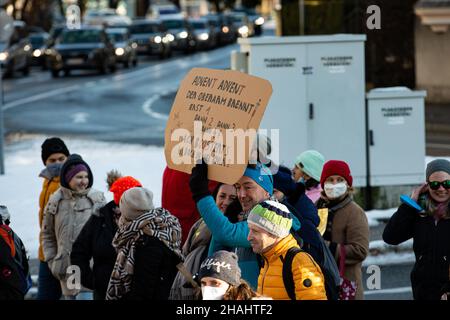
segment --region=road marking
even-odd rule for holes
[[[73,119],[73,123],[79,123],[77,124],[86,123],[87,121],[87,117],[88,119],[89,115],[88,113],[80,112],[79,113],[75,113],[70,117]]]
[[[371,295],[382,294],[386,294],[403,293],[412,292],[412,288],[410,287],[398,287],[400,288],[395,288],[376,290],[370,290],[364,291],[364,295]]]
[[[168,115],[156,112],[152,110],[152,106],[154,102],[155,102],[161,97],[160,94],[156,94],[152,96],[152,97],[145,101],[143,105],[142,104],[142,108],[144,112],[145,113],[151,117],[157,119],[166,120],[170,117]]]
[[[40,100],[54,96],[60,95],[60,94],[80,89],[80,85],[73,85],[71,86],[57,89],[42,93],[36,95],[21,99],[16,100],[12,102],[5,104],[2,109],[5,111],[21,105]]]

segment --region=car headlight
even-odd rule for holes
[[[7,52],[1,52],[0,55],[0,61],[3,61],[7,59],[9,55]]]
[[[207,33],[201,33],[198,37],[200,40],[204,41],[208,40],[209,36]]]
[[[170,34],[167,34],[166,37],[169,42],[171,42],[175,40],[175,39],[174,35]]]
[[[25,45],[24,48],[25,51],[30,51],[31,50],[31,46],[29,45]]]
[[[116,48],[115,53],[117,56],[121,56],[124,55],[125,51],[123,48]]]
[[[138,47],[137,43],[132,43],[131,46],[134,50],[135,49]]]
[[[42,55],[42,51],[38,49],[37,49],[33,51],[33,56],[37,58],[41,56]]]
[[[160,36],[155,36],[153,39],[153,41],[157,44],[161,43],[162,39]]]
[[[188,33],[185,31],[183,31],[179,33],[178,36],[182,39],[184,39],[188,37]]]
[[[238,31],[241,35],[247,34],[249,30],[250,29],[246,26],[243,26],[239,28]]]
[[[263,17],[260,17],[256,19],[255,22],[256,25],[263,25],[265,21]]]
[[[45,52],[46,55],[50,55],[54,52],[50,49],[46,49]]]
[[[229,28],[227,26],[223,26],[222,28],[222,32],[224,33],[228,33],[229,32]]]

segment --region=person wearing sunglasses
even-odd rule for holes
[[[449,262],[450,258],[450,209],[449,205],[450,195],[450,161],[443,159],[437,159],[428,163],[426,170],[426,183],[413,190],[411,198],[416,201],[423,210],[420,211],[406,204],[401,204],[397,211],[393,215],[386,226],[383,235],[383,239],[387,244],[397,245],[412,238],[414,242],[413,247],[416,259],[414,267],[411,273],[411,281],[414,300],[439,300],[448,294],[450,270]]]

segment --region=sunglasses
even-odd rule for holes
[[[441,185],[446,189],[450,189],[450,180],[446,180],[441,182],[437,181],[429,181],[428,183],[429,187],[433,190],[435,190],[439,189]]]

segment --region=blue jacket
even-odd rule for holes
[[[223,247],[230,247],[237,255],[239,259],[239,265],[242,274],[242,278],[248,282],[252,288],[256,290],[259,273],[259,266],[257,256],[252,249],[250,243],[247,239],[249,232],[247,221],[243,221],[235,223],[231,223],[218,208],[212,196],[207,196],[197,202],[197,208],[211,233],[213,238],[210,245],[209,252],[210,254]],[[297,230],[301,227],[298,219],[293,215],[293,229]]]

